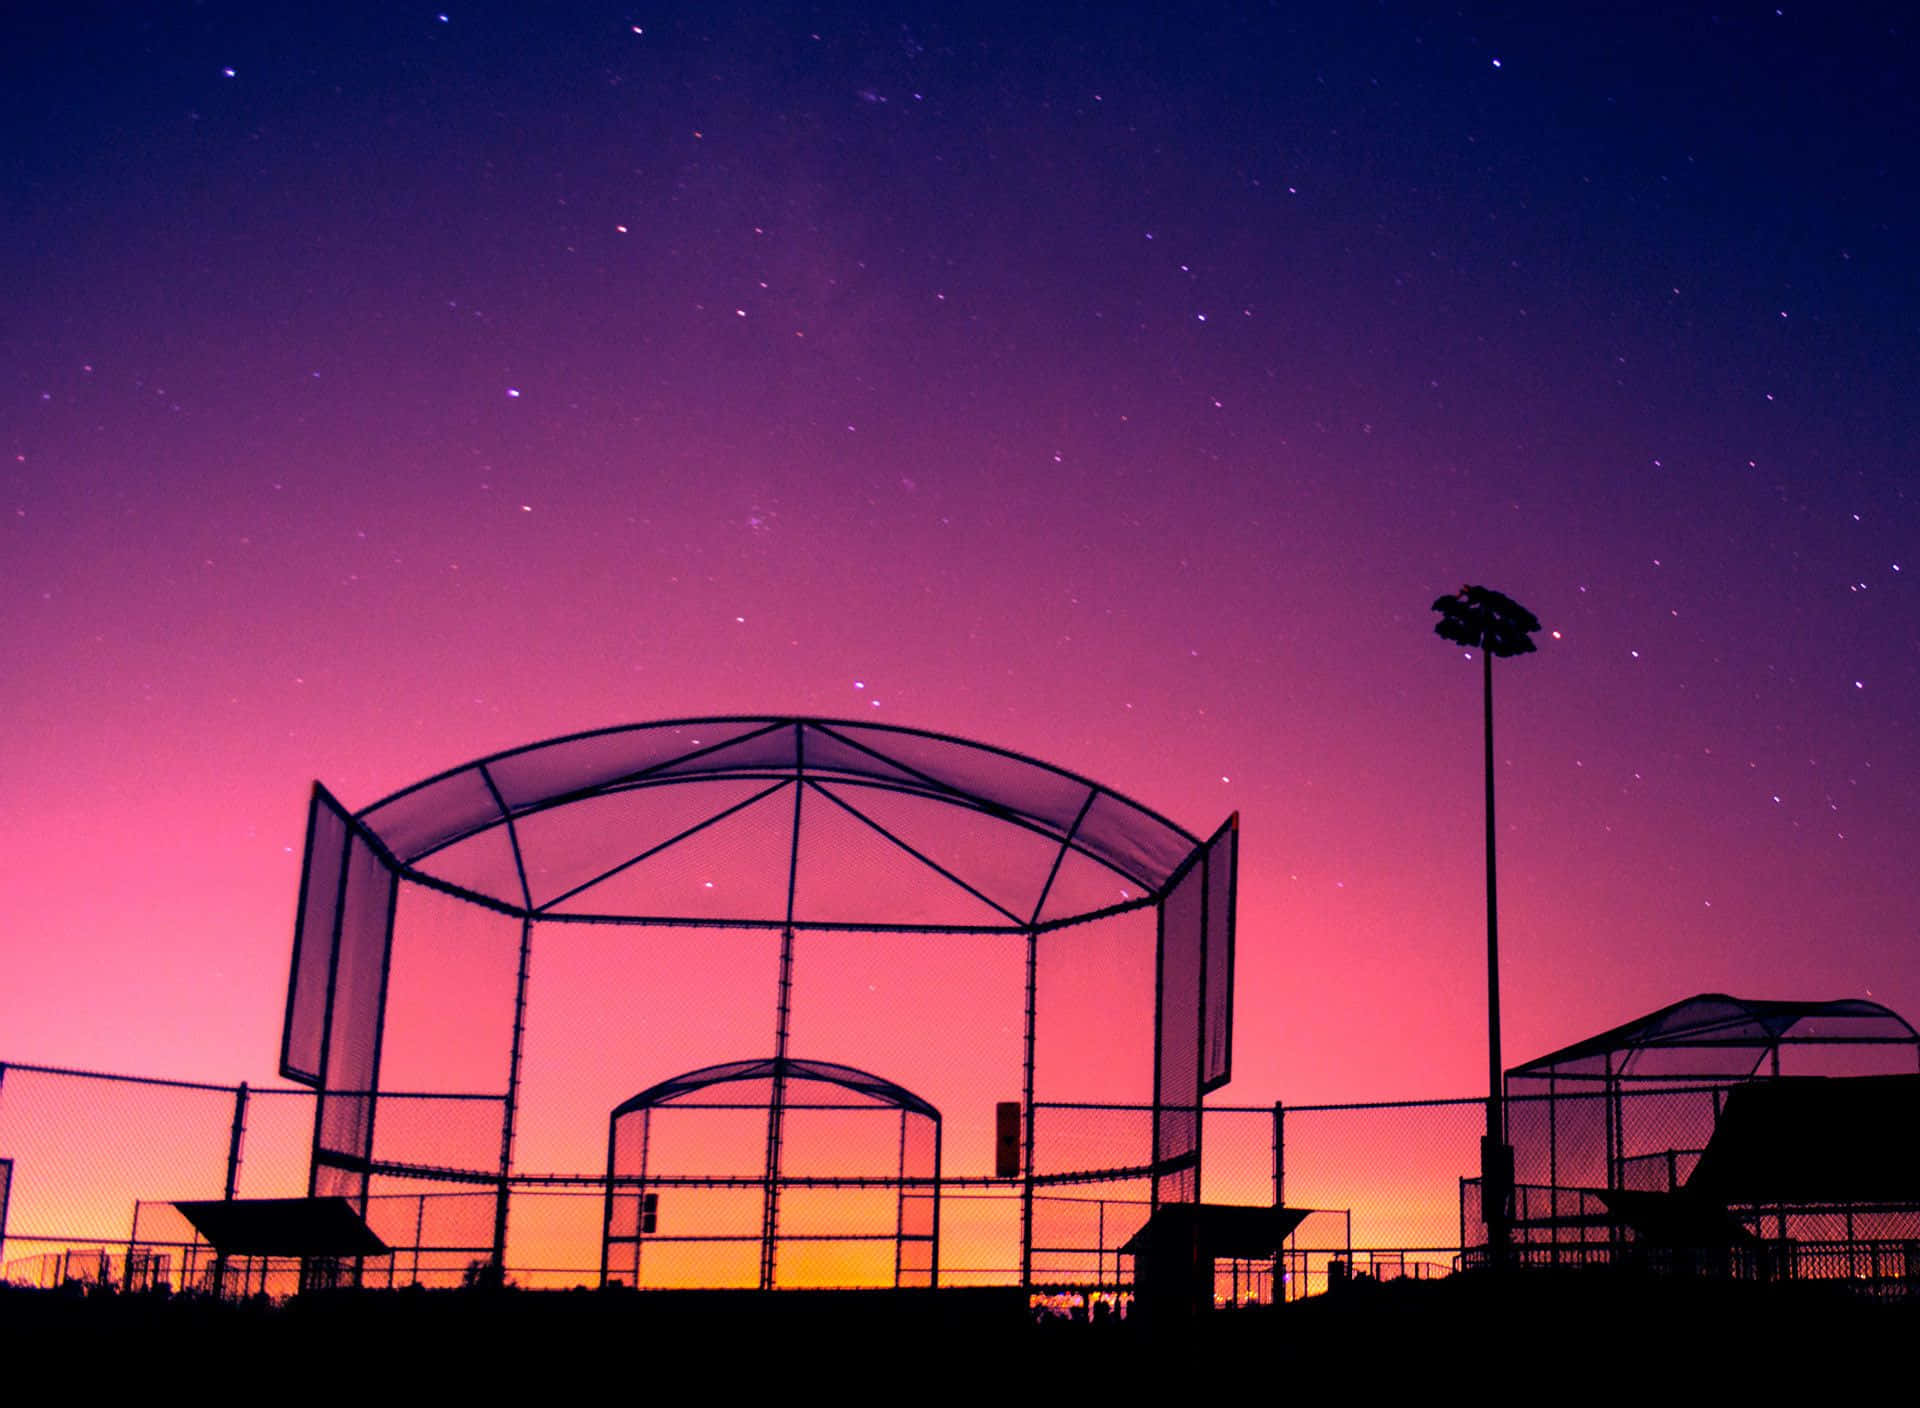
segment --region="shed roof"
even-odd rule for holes
[[[1753,1074],[1768,1055],[1784,1046],[1920,1046],[1920,1034],[1903,1017],[1875,1001],[1853,998],[1825,1001],[1760,1000],[1712,993],[1696,995],[1508,1070],[1508,1077],[1577,1079],[1674,1080],[1742,1078]]]

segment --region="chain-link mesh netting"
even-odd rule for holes
[[[183,1199],[295,1195],[305,1192],[316,1098],[311,1091],[223,1087],[9,1065],[0,1078],[0,1157],[13,1167],[3,1258],[8,1279],[50,1286],[73,1280],[211,1288],[214,1257],[170,1204]],[[1204,1113],[1204,1197],[1213,1202],[1285,1205],[1313,1209],[1276,1260],[1219,1264],[1215,1289],[1222,1301],[1314,1294],[1348,1276],[1436,1275],[1484,1241],[1477,1182],[1480,1100],[1355,1106],[1217,1107]],[[1550,1124],[1563,1141],[1559,1183],[1531,1178],[1525,1158],[1515,1204],[1515,1241],[1529,1262],[1622,1260],[1705,1275],[1845,1277],[1895,1289],[1920,1276],[1920,1209],[1909,1203],[1735,1205],[1743,1240],[1713,1253],[1652,1245],[1607,1208],[1606,1145],[1614,1144],[1614,1188],[1659,1194],[1685,1186],[1727,1093],[1700,1089],[1562,1098]],[[933,1276],[935,1200],[915,1172],[933,1167],[931,1121],[902,1119],[900,1110],[809,1109],[797,1099],[783,1166],[794,1180],[839,1176],[873,1164],[875,1186],[782,1188],[775,1259],[778,1285],[923,1284]],[[630,1231],[616,1278],[653,1287],[759,1284],[766,1110],[673,1109],[685,1132],[646,1151],[652,1222],[643,1234],[641,1202],[615,1200],[617,1225]],[[1125,1285],[1133,1264],[1120,1250],[1150,1213],[1150,1105],[1038,1105],[1034,1117],[1030,1284],[1087,1291]],[[369,1285],[458,1285],[490,1261],[499,1193],[494,1183],[382,1174],[368,1182],[367,1220],[392,1251],[343,1270]],[[601,1180],[542,1187],[528,1174],[511,1188],[506,1273],[521,1286],[569,1286],[596,1282],[608,1204]],[[938,1278],[941,1285],[1018,1284],[1022,1273],[1023,1181],[972,1177],[942,1188],[938,1204]],[[497,1169],[500,1101],[381,1096],[374,1141]],[[291,1293],[300,1282],[297,1262],[236,1257],[222,1270],[225,1293]],[[1549,1123],[1544,1103],[1516,1099],[1509,1112],[1523,1156],[1532,1123]],[[986,1159],[985,1151],[942,1151],[946,1172]],[[702,1184],[697,1175],[719,1169],[742,1186]],[[616,1160],[639,1157],[633,1141]]]
[[[362,1271],[362,1284],[447,1286],[460,1284],[491,1256],[495,1207],[495,1193],[457,1184],[439,1184],[375,1176],[370,1182],[366,1216],[369,1228],[392,1250],[386,1259],[370,1259]]]
[[[1105,1014],[1096,1038],[1083,1023],[1054,1012],[1052,1002],[1038,1010],[1035,1035],[1035,1084],[1050,1100],[1142,1104],[1152,1102],[1153,1078],[1156,915],[1149,909],[1040,934],[1036,946],[1036,993],[1049,1000],[1054,993],[1072,994],[1090,1010]],[[1146,1149],[1151,1130],[1142,1125],[1139,1150]],[[1016,1085],[999,1098],[1016,1099],[1021,1093]]]
[[[1458,1189],[1461,1176],[1477,1168],[1479,1137],[1484,1128],[1484,1101],[1453,1101],[1433,1103],[1285,1108],[1283,1115],[1281,1188],[1286,1206],[1340,1210],[1351,1219],[1350,1246],[1401,1251],[1416,1259],[1448,1263],[1460,1244]]]
[[[1135,1101],[1150,1113],[1118,1122],[1131,1144],[1075,1171],[1026,1128],[1035,1156],[1083,1179],[1147,1169],[1149,1199],[1189,1202],[1199,1194],[1200,1097],[1229,1074],[1237,824],[1230,820],[1205,845],[1176,825],[1088,780],[994,747],[860,722],[765,718],[665,722],[554,740],[461,766],[350,815],[321,787],[313,796],[282,1072],[317,1088],[311,1191],[361,1199],[371,1178],[495,1180],[507,1261],[545,1276],[591,1265],[610,1227],[636,1281],[699,1242],[721,1268],[736,1238],[762,1241],[756,1278],[825,1285],[930,1281],[950,1264],[959,1277],[1016,1277],[1031,1258],[1031,1183],[997,1182],[995,1106],[1066,1098]],[[948,1210],[926,1190],[924,1135],[895,1140],[891,1193],[819,1186],[871,1160],[854,1125],[814,1134],[796,1105],[757,1138],[714,1115],[699,1159],[659,1152],[646,1196],[618,1186],[591,1217],[580,1202],[604,1168],[607,1111],[669,1070],[775,1058],[850,1065],[911,1089],[945,1120],[940,1175],[973,1188],[966,1207]],[[756,1177],[781,1185],[755,1218],[729,1181]],[[673,1231],[632,1231],[667,1193]],[[738,1269],[688,1270],[692,1283],[733,1284]]]
[[[7,1263],[90,1244],[125,1247],[131,1235],[135,1197],[219,1198],[225,1189],[238,1090],[233,1088],[108,1078],[11,1064],[0,1078],[0,1155],[12,1160],[13,1172],[4,1256]]]
[[[1202,956],[1201,1071],[1202,1091],[1210,1091],[1228,1082],[1231,1071],[1234,959],[1238,850],[1238,821],[1237,814],[1208,843],[1200,861],[1205,873],[1205,912]]]
[[[1069,1178],[1149,1177],[1151,1170],[1150,1152],[1154,1113],[1151,1105],[1042,1104],[1037,1104],[1033,1113],[1033,1162],[1036,1178],[1050,1183]]]
[[[249,1090],[245,1110],[245,1120],[235,1196],[246,1198],[278,1198],[303,1196],[308,1190],[316,1097],[315,1091],[300,1089],[271,1088]]]
[[[313,1098],[307,1090],[263,1102],[263,1093],[226,1085],[149,1080],[29,1066],[0,1066],[0,1155],[13,1161],[13,1188],[0,1258],[7,1278],[56,1285],[65,1279],[137,1283],[158,1273],[156,1266],[129,1268],[127,1257],[145,1228],[136,1226],[136,1203],[142,1199],[220,1199],[228,1190],[275,1197],[305,1193],[313,1132]],[[67,1251],[106,1248],[106,1263],[88,1253],[74,1260]]]
[[[1033,1202],[1032,1281],[1037,1287],[1110,1287],[1123,1280],[1121,1247],[1143,1227],[1151,1210],[1149,1181],[1145,1177],[1051,1186],[1036,1193]]]
[[[1526,1093],[1507,1101],[1508,1130],[1517,1155],[1513,1235],[1518,1254],[1528,1261],[1554,1265],[1621,1261],[1696,1274],[1898,1280],[1909,1261],[1920,1271],[1920,1208],[1912,1204],[1910,1180],[1887,1163],[1887,1151],[1904,1145],[1904,1135],[1889,1129],[1912,1099],[1906,1078],[1877,1075],[1827,1082],[1791,1077],[1706,1086],[1543,1080],[1516,1082]],[[1462,1225],[1470,1245],[1481,1228],[1480,1184],[1469,1179],[1462,1188]],[[1709,1205],[1729,1212],[1723,1221],[1682,1218],[1683,1210]],[[1862,1064],[1841,1051],[1843,1069]],[[1805,1065],[1809,1047],[1795,1053]]]
[[[1022,1250],[1022,1196],[1017,1186],[973,1186],[943,1191],[940,1212],[940,1281],[943,1286],[1018,1285],[1021,1280]]]
[[[1446,1274],[1458,1255],[1461,1177],[1476,1167],[1485,1102],[1461,1101],[1370,1106],[1208,1108],[1204,1113],[1202,1192],[1207,1202],[1252,1205],[1284,1204],[1315,1211],[1301,1224],[1278,1261],[1222,1262],[1216,1269],[1220,1300],[1248,1301],[1317,1293],[1341,1275],[1410,1276]],[[1125,1169],[1152,1107],[1043,1105],[1035,1113],[1036,1172],[1050,1181],[1036,1197],[1033,1216],[1033,1283],[1096,1290],[1131,1276],[1131,1260],[1118,1249],[1142,1227],[1151,1209],[1148,1171],[1089,1182],[1074,1169]]]
[[[499,1095],[507,1089],[522,927],[520,919],[483,908],[417,883],[402,883],[396,901],[379,1068],[382,1089]]]
[[[490,1255],[494,1196],[463,1187],[430,1185],[411,1179],[400,1185],[375,1177],[370,1182],[366,1218],[369,1228],[389,1247],[387,1254],[364,1256],[333,1270],[333,1275],[371,1288],[388,1289],[406,1286],[447,1287],[465,1284]],[[172,1203],[140,1201],[135,1207],[134,1230],[123,1255],[116,1249],[110,1265],[117,1281],[124,1265],[126,1289],[138,1289],[163,1283],[174,1289],[239,1296],[259,1292],[288,1295],[299,1289],[302,1269],[298,1257],[218,1256]]]
[[[1201,1132],[1198,1111],[1201,1095],[1201,987],[1205,945],[1204,907],[1205,869],[1196,863],[1173,887],[1161,904],[1158,1059],[1155,1100],[1159,1107],[1152,1144],[1155,1165],[1154,1196],[1160,1202],[1191,1202],[1198,1195],[1194,1171],[1199,1155]]]
[[[294,957],[281,1054],[282,1073],[290,1078],[317,1084],[324,1078],[324,1049],[328,1006],[327,999],[340,903],[340,884],[345,872],[347,839],[350,823],[345,811],[317,787],[310,804],[305,856],[296,921]]]
[[[314,1086],[321,1094],[313,1145],[319,1169],[315,1190],[358,1200],[364,1196],[372,1139],[397,880],[370,836],[352,822],[325,790],[316,787],[312,802],[282,1054],[282,1074]]]
[[[697,1283],[721,1264],[744,1284],[808,1287],[936,1284],[940,1139],[936,1113],[917,1097],[865,1072],[821,1062],[766,1061],[733,1063],[688,1073],[639,1093],[614,1111],[610,1123],[603,1261],[607,1277],[643,1288]],[[737,1254],[749,1242],[758,1249],[751,1269]]]
[[[471,1174],[498,1173],[505,1103],[501,1096],[422,1094],[388,1091],[378,1095],[373,1133],[373,1157],[377,1166],[391,1174],[410,1168],[428,1171],[449,1171]]]

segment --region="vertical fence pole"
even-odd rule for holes
[[[499,1283],[504,1284],[510,1199],[510,1181],[523,1050],[527,988],[529,976],[532,918],[523,916],[518,960],[508,1085],[504,1105],[491,1257],[489,1276]]]
[[[1031,1290],[1033,1279],[1032,1261],[1035,1157],[1034,1152],[1036,1121],[1034,1106],[1037,996],[1037,930],[1029,928],[1026,937],[1025,1010],[1023,1100],[1026,1113],[1023,1158],[1022,1205],[1021,1280],[1022,1287]]]
[[[779,975],[778,1027],[768,1108],[767,1133],[763,1178],[761,1238],[758,1283],[762,1291],[774,1289],[777,1275],[777,1244],[788,1064],[786,1054],[790,1023],[794,934],[790,923],[783,930]],[[796,838],[798,822],[798,803],[796,794]]]
[[[223,1199],[229,1201],[236,1199],[250,1087],[242,1081],[236,1089],[226,1165]],[[223,1296],[227,1270],[227,1256],[222,1252],[216,1251],[212,1270],[213,1278],[213,1293],[217,1299]]]
[[[243,1081],[236,1089],[233,1117],[231,1127],[223,1199],[230,1201],[236,1199],[249,1098],[249,1086]]]
[[[424,1209],[426,1194],[420,1194],[417,1198],[411,1280],[413,1284],[418,1285],[420,1272],[420,1253],[424,1232]]]
[[[1272,1107],[1272,1201],[1275,1208],[1284,1206],[1285,1154],[1284,1127],[1285,1112],[1283,1102],[1275,1101]]]
[[[12,1159],[0,1159],[0,1272],[5,1268],[4,1254],[8,1208],[11,1193]],[[7,1067],[5,1062],[0,1061],[0,1109],[4,1109],[4,1092]]]
[[[1272,1107],[1272,1202],[1275,1209],[1284,1207],[1285,1167],[1285,1111],[1283,1102],[1275,1101]],[[1270,1299],[1276,1304],[1284,1301],[1284,1246],[1275,1248],[1275,1255],[1269,1269],[1271,1278]]]
[[[619,1170],[616,1163],[618,1116],[609,1116],[606,1166],[607,1178],[603,1194],[599,1287],[603,1291],[608,1283],[610,1268],[610,1246],[614,1227],[615,1195],[615,1177]]]
[[[774,1289],[777,1276],[779,1211],[787,1081],[795,937],[794,924],[804,796],[807,784],[805,772],[805,730],[794,727],[794,792],[785,906],[778,984],[774,1060],[769,1102],[762,1213],[759,1282],[761,1291]]]
[[[937,1290],[939,1283],[939,1267],[941,1227],[943,1122],[936,1114],[933,1127],[934,1143],[931,1228],[929,1287]]]
[[[1550,1238],[1552,1247],[1550,1263],[1557,1268],[1560,1263],[1561,1226],[1559,1222],[1561,1195],[1557,1155],[1557,1112],[1558,1104],[1557,1075],[1550,1074],[1548,1080],[1547,1108],[1548,1126],[1548,1211],[1551,1224]],[[1586,1232],[1582,1229],[1580,1235],[1580,1243],[1585,1244]]]
[[[901,1287],[902,1281],[904,1244],[907,1233],[907,1210],[908,1188],[906,1180],[907,1156],[907,1127],[908,1113],[903,1106],[899,1116],[899,1134],[897,1164],[896,1214],[894,1244],[894,1268],[893,1285],[896,1290]]]

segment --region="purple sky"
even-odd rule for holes
[[[2,618],[0,1057],[225,1080],[270,1076],[277,1051],[308,784],[317,777],[356,809],[452,763],[556,733],[646,719],[744,712],[866,717],[978,738],[1093,776],[1204,834],[1236,808],[1244,821],[1236,1103],[1477,1094],[1485,1081],[1478,664],[1432,635],[1434,596],[1485,582],[1541,616],[1540,653],[1497,668],[1506,1052],[1514,1063],[1701,989],[1764,997],[1870,996],[1919,1017],[1915,695],[1920,669],[1914,40],[1901,22],[1757,4],[1651,20],[1410,7],[960,8],[459,5],[338,6],[303,20],[241,4],[11,7],[0,22]]]

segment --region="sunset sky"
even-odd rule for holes
[[[1692,993],[1879,1000],[1920,1019],[1920,740],[1918,76],[1911,28],[1865,7],[1736,4],[1638,20],[1596,7],[1252,6],[442,4],[9,6],[0,20],[0,529],[0,1059],[231,1081],[274,1076],[309,788],[316,777],[355,810],[452,764],[542,737],[626,722],[735,713],[821,715],[931,728],[1024,752],[1104,782],[1204,836],[1236,809],[1243,826],[1234,1103],[1474,1095],[1485,1082],[1479,662],[1433,635],[1435,596],[1484,582],[1540,616],[1539,654],[1496,666],[1506,1055],[1513,1064]]]

